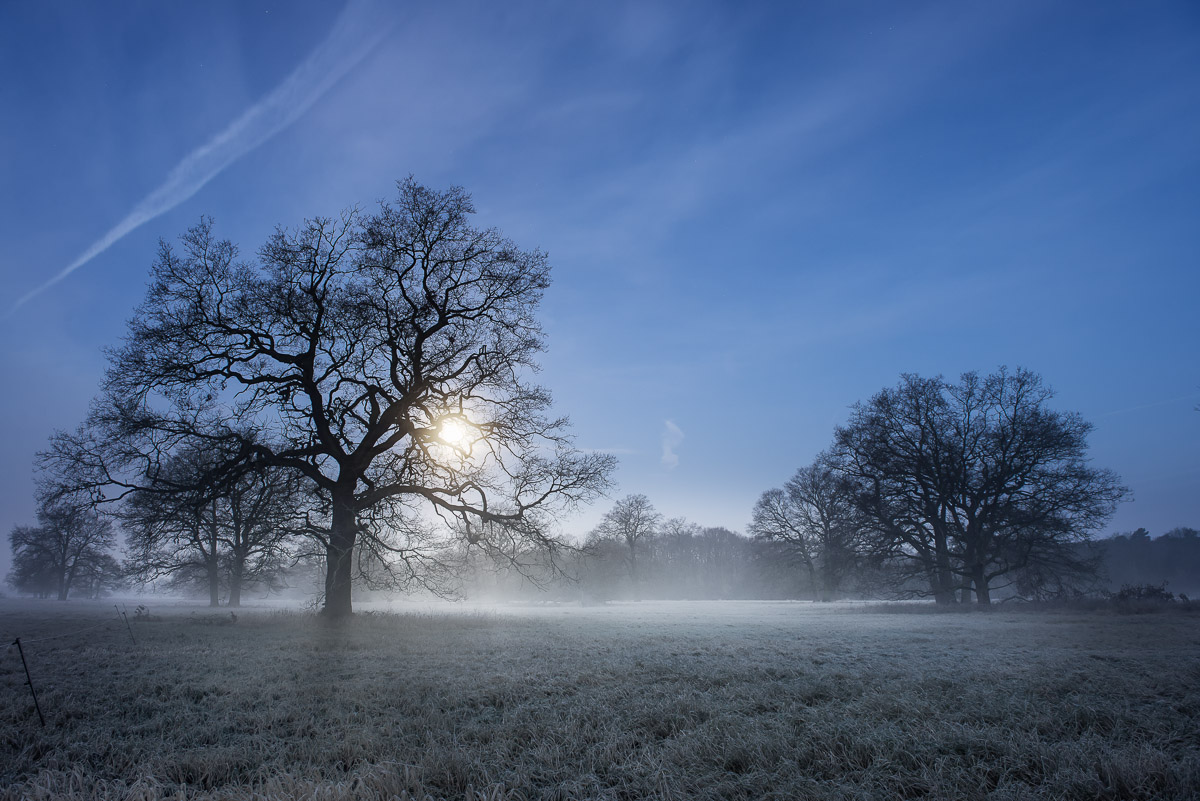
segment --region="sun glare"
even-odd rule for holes
[[[439,428],[439,438],[442,442],[455,448],[464,449],[470,445],[471,435],[468,425],[456,419],[451,419],[442,422]]]

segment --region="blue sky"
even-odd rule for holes
[[[1200,8],[1193,3],[487,3],[47,2],[0,6],[0,274],[2,285],[0,528],[33,520],[31,461],[53,428],[72,428],[82,418],[104,367],[101,347],[116,343],[141,296],[157,238],[175,238],[204,213],[249,256],[275,227],[386,197],[408,173],[430,186],[464,185],[474,196],[482,223],[550,253],[556,276],[542,308],[550,344],[541,378],[574,422],[579,445],[621,454],[615,496],[642,491],[666,514],[741,530],[756,498],[825,448],[851,405],[910,372],[948,375],[1020,365],[1038,371],[1058,392],[1055,405],[1094,421],[1093,461],[1117,471],[1135,492],[1108,530],[1200,526],[1200,146]],[[565,526],[586,531],[603,504]]]

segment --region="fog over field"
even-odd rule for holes
[[[48,725],[39,727],[15,652],[5,652],[0,719],[3,753],[0,798],[358,798],[829,798],[1181,799],[1193,796],[1200,778],[1200,634],[1194,613],[998,612],[984,616],[843,604],[721,602],[498,606],[411,604],[372,608],[341,628],[299,611],[257,606],[240,611],[236,622],[192,605],[160,604],[131,624],[137,645],[110,609],[84,604],[19,604],[0,604],[0,632],[20,635]]]

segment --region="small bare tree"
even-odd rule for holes
[[[627,561],[635,598],[640,600],[640,592],[637,557],[639,543],[655,534],[661,517],[644,494],[632,494],[618,501],[604,516],[601,522],[593,532],[593,539],[606,539],[624,542],[628,550]]]
[[[295,475],[274,467],[242,474],[227,484],[214,487],[205,479],[219,468],[213,453],[193,450],[184,452],[167,465],[159,480],[127,494],[115,513],[122,522],[128,549],[127,572],[141,581],[164,579],[175,585],[203,585],[207,590],[211,607],[219,605],[222,586],[228,591],[228,606],[239,607],[244,587],[258,585],[270,588],[279,587],[289,554],[289,543],[304,522],[305,500]]]
[[[860,516],[856,507],[854,487],[838,472],[827,455],[822,455],[811,465],[800,469],[783,486],[764,493],[755,506],[750,531],[756,538],[783,544],[789,554],[806,568],[814,597],[823,601],[832,601],[846,576],[855,569],[860,531]]]
[[[116,565],[108,551],[114,546],[114,534],[111,522],[98,514],[91,504],[77,497],[61,495],[52,491],[43,491],[39,500],[37,515],[39,526],[15,526],[10,535],[14,565],[7,581],[16,589],[43,597],[54,595],[60,600],[66,600],[79,581],[85,581],[90,588],[104,575],[109,583],[116,577],[108,574]]]

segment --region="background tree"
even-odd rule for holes
[[[111,573],[117,565],[108,552],[113,547],[115,539],[111,522],[97,513],[87,501],[43,491],[40,498],[37,512],[38,526],[16,526],[9,535],[14,564],[7,580],[15,589],[42,597],[53,596],[65,601],[80,582],[86,584],[90,592],[98,592],[97,585],[108,585],[118,578]]]
[[[111,592],[127,588],[128,582],[122,566],[111,552],[101,552],[82,562],[72,582],[72,590],[78,596],[95,600]]]
[[[17,525],[10,531],[10,545],[12,553],[12,568],[6,579],[8,584],[18,591],[40,598],[48,598],[57,594],[63,574],[54,561],[53,536],[42,527]]]
[[[125,532],[127,550],[126,573],[140,583],[165,579],[167,585],[176,588],[203,587],[207,590],[210,606],[219,606],[221,578],[219,524],[216,507],[218,500],[203,481],[206,460],[204,451],[183,451],[166,465],[161,475],[166,482],[155,482],[149,487],[131,492],[124,497],[118,514]]]
[[[849,423],[835,430],[834,456],[842,473],[857,486],[857,502],[867,534],[864,543],[873,563],[895,565],[900,582],[916,578],[923,579],[938,604],[953,603],[958,583],[954,568],[946,502],[951,496],[941,464],[943,455],[937,436],[946,430],[947,407],[942,379],[925,379],[906,373],[897,388],[882,390],[866,404],[855,404]]]
[[[658,528],[651,556],[655,567],[655,585],[672,588],[676,595],[683,597],[704,597],[705,591],[700,571],[699,539],[703,530],[701,526],[682,517],[675,517],[663,521]]]
[[[842,582],[856,568],[860,521],[854,487],[835,467],[827,457],[820,457],[811,465],[801,468],[782,487],[766,491],[754,507],[750,532],[759,539],[784,544],[788,555],[806,568],[815,597],[827,602],[835,597]]]
[[[627,551],[627,561],[631,583],[633,587],[635,599],[640,597],[638,566],[638,544],[655,533],[661,517],[644,494],[632,494],[618,501],[604,516],[592,535],[593,540],[612,540],[625,543]]]
[[[206,479],[217,469],[213,453],[191,450],[179,454],[157,481],[126,496],[117,513],[124,526],[128,547],[127,572],[144,582],[166,578],[171,586],[205,586],[211,606],[219,606],[222,589],[227,590],[229,606],[239,607],[244,586],[282,587],[282,575],[289,559],[288,543],[301,528],[306,502],[295,475],[274,467],[244,473],[229,483],[214,487]]]
[[[228,588],[228,606],[239,607],[244,588],[261,587],[271,590],[284,586],[282,577],[290,559],[289,542],[302,527],[307,501],[297,474],[271,467],[243,474],[220,500],[214,510],[221,522],[223,553],[222,560]]]
[[[719,526],[709,526],[701,529],[695,540],[695,545],[700,581],[705,597],[717,599],[726,599],[738,597],[757,597],[752,544],[749,539],[727,528]]]
[[[544,338],[534,314],[550,275],[545,253],[521,250],[496,231],[470,226],[471,200],[461,188],[435,192],[408,180],[401,183],[395,203],[382,203],[375,215],[349,211],[338,220],[314,218],[295,231],[277,230],[252,263],[241,262],[234,244],[215,239],[208,219],[184,235],[182,255],[162,243],[146,299],[131,321],[125,344],[113,353],[100,409],[115,409],[158,442],[187,427],[187,412],[216,397],[237,429],[258,429],[262,435],[240,441],[240,467],[284,467],[301,476],[327,504],[325,611],[333,616],[350,615],[355,549],[373,514],[385,507],[393,519],[389,532],[428,532],[418,521],[439,518],[445,523],[440,541],[389,542],[387,551],[408,554],[410,566],[443,550],[446,537],[458,535],[478,545],[510,538],[546,545],[558,543],[551,527],[555,512],[597,494],[615,463],[611,456],[580,453],[571,446],[564,419],[549,417],[550,395],[527,381]]]
[[[881,392],[865,405],[856,405],[850,424],[837,430],[837,445],[843,471],[859,485],[859,507],[870,519],[882,551],[905,555],[915,560],[928,575],[936,600],[949,602],[956,587],[973,590],[978,604],[990,604],[993,589],[1022,582],[1025,586],[1069,585],[1073,578],[1094,572],[1095,561],[1079,548],[1110,515],[1127,492],[1112,472],[1088,465],[1086,438],[1092,427],[1077,415],[1047,409],[1052,393],[1035,373],[1019,369],[1011,373],[1003,368],[989,377],[966,372],[958,384],[906,375],[896,389]]]

